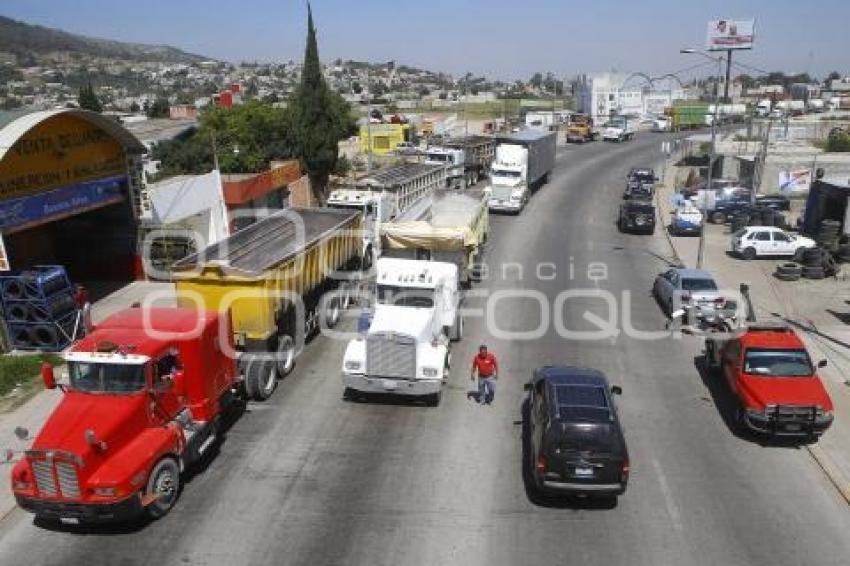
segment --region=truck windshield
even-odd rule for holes
[[[761,376],[772,377],[810,377],[815,373],[809,357],[805,350],[780,350],[758,349],[748,349],[745,354],[745,363],[744,372]]]
[[[451,157],[447,154],[428,154],[427,159],[433,162],[449,162]]]
[[[402,287],[390,285],[377,285],[377,300],[379,304],[408,307],[427,308],[432,308],[434,305],[434,290],[428,288]]]
[[[145,386],[145,380],[144,365],[132,365],[80,362],[69,362],[70,387],[77,391],[93,393],[130,393],[142,390]]]

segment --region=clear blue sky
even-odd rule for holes
[[[680,46],[702,46],[708,19],[756,17],[756,49],[739,55],[736,59],[763,69],[824,74],[832,69],[850,73],[850,0],[768,0],[750,1],[714,0],[587,0],[580,2],[565,0],[314,0],[312,4],[319,35],[320,56],[326,61],[339,57],[361,60],[398,62],[458,74],[466,71],[504,79],[527,78],[536,70],[568,74],[609,70],[638,71],[654,74],[679,70],[699,62],[696,56],[679,55]],[[83,34],[127,41],[168,44],[208,56],[231,61],[302,59],[307,5],[299,0],[140,0],[132,2],[117,0],[2,0],[0,15]],[[703,69],[688,74],[694,76],[708,73]]]

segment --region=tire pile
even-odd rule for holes
[[[749,226],[775,226],[783,229],[787,229],[788,225],[783,214],[780,212],[768,207],[750,207],[748,208],[739,210],[731,217],[730,222],[731,232],[734,233],[743,228]]]
[[[801,263],[791,262],[783,263],[778,265],[775,273],[775,277],[780,280],[787,281],[795,281],[801,278],[816,280],[824,279],[825,277],[835,275],[837,271],[837,262],[828,251],[820,247],[807,249],[802,253]]]

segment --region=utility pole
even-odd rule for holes
[[[373,140],[371,126],[372,101],[371,90],[371,76],[370,69],[367,64],[366,72],[367,76],[367,135],[368,141],[367,152],[367,174],[372,172],[372,158]]]
[[[729,96],[729,88],[731,77],[732,49],[727,49],[726,68],[725,80],[724,89],[724,95],[723,102],[727,104],[731,103],[731,100]]]

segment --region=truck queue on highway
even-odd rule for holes
[[[165,515],[177,501],[183,474],[220,440],[224,423],[248,403],[267,401],[315,334],[336,327],[344,311],[356,303],[366,312],[366,324],[350,339],[340,364],[343,397],[350,399],[376,394],[403,395],[438,406],[452,367],[451,344],[464,338],[463,293],[479,279],[489,232],[489,211],[520,213],[533,192],[547,183],[555,165],[556,133],[531,128],[510,135],[454,141],[426,151],[424,163],[406,163],[367,174],[357,182],[331,191],[325,208],[285,208],[174,264],[177,308],[129,308],[109,318],[63,354],[70,374],[68,384],[58,385],[51,368],[42,370],[46,388],[63,388],[63,398],[12,472],[12,486],[18,505],[40,517],[64,522],[115,521],[142,514],[154,519]],[[720,368],[741,403],[741,422],[762,433],[818,436],[830,425],[833,410],[804,348],[788,331],[741,325],[742,338],[707,343],[709,365]],[[630,465],[622,431],[616,430],[616,466],[586,455],[580,464],[568,460],[559,464],[550,440],[539,438],[531,471],[541,487],[560,492],[624,493]],[[528,387],[530,403],[553,403],[548,395],[562,395],[565,408],[579,387],[601,388],[599,414],[617,421],[610,395],[621,392],[596,372],[551,369],[541,370]],[[636,168],[630,174],[620,228],[651,233],[655,225],[653,204],[631,194],[651,189],[657,178],[650,168]],[[764,384],[776,374],[793,378],[781,392]],[[698,307],[688,303],[693,292],[679,287],[676,306]],[[487,173],[490,177],[487,189],[451,190],[472,186]],[[572,443],[589,451],[590,441],[575,431]],[[604,490],[593,474],[606,469]]]

